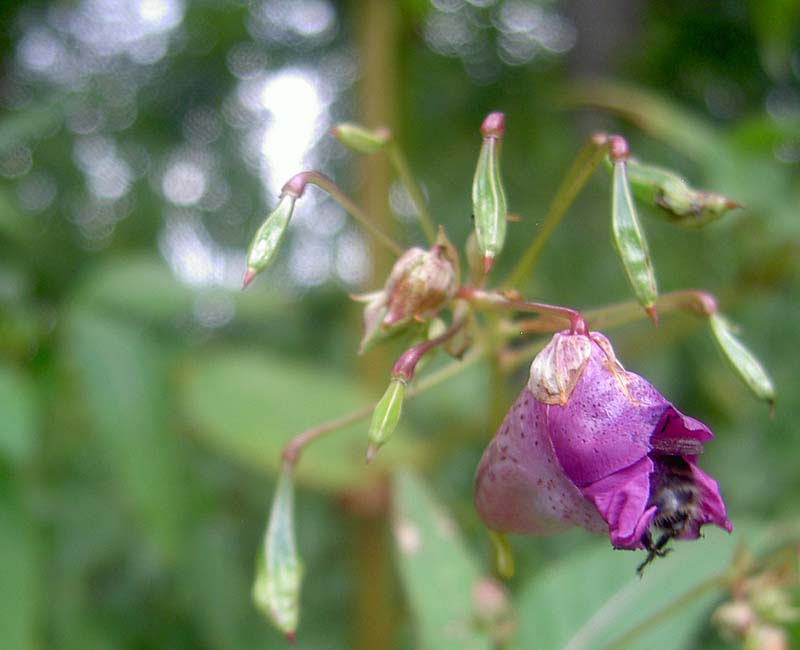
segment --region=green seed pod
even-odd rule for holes
[[[244,288],[250,283],[256,275],[268,267],[273,260],[288,227],[292,214],[297,196],[285,191],[281,196],[278,205],[268,216],[251,241],[246,260],[247,268],[243,283]]]
[[[745,384],[757,398],[766,401],[770,406],[774,406],[775,396],[775,390],[772,381],[764,368],[751,352],[737,339],[733,332],[733,328],[729,322],[719,314],[715,313],[710,316],[709,321],[712,332],[719,347],[725,357]]]
[[[494,260],[503,248],[506,232],[507,210],[506,199],[501,177],[499,157],[500,141],[504,128],[504,117],[502,113],[490,113],[485,119],[481,127],[483,139],[472,188],[473,211],[476,237],[479,250],[483,258],[484,269],[488,273],[492,266]]]
[[[640,202],[660,208],[659,213],[665,216],[670,222],[687,227],[701,227],[719,218],[732,209],[738,207],[738,204],[719,194],[696,190],[690,187],[682,177],[668,170],[658,167],[644,164],[634,159],[629,159],[627,171],[632,193]]]
[[[299,620],[299,596],[304,569],[296,547],[294,531],[293,498],[293,487],[290,467],[284,466],[278,479],[267,529],[257,560],[256,575],[253,587],[253,598],[256,605],[276,627],[291,640],[294,636]]]
[[[406,382],[400,378],[392,378],[386,391],[374,409],[368,433],[369,446],[367,452],[367,462],[371,462],[380,447],[386,443],[394,431],[401,417]]]
[[[348,123],[342,123],[335,126],[331,132],[340,142],[349,148],[359,153],[368,154],[376,153],[384,148],[391,141],[391,134],[388,129],[384,128],[373,130],[369,130],[359,125]]]
[[[628,280],[638,301],[653,318],[655,317],[655,302],[658,294],[656,281],[645,237],[639,224],[626,174],[626,160],[614,158],[612,174],[612,235],[615,246]]]

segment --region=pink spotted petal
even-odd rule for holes
[[[650,489],[649,476],[653,469],[653,464],[649,457],[644,457],[633,465],[583,488],[583,494],[592,501],[607,524],[609,536],[614,548],[633,549],[644,548],[641,539],[654,517],[656,508],[647,506]]]

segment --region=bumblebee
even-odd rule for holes
[[[657,557],[663,557],[671,551],[666,546],[671,539],[680,537],[686,532],[690,525],[698,519],[700,512],[700,491],[694,480],[689,464],[679,456],[665,455],[654,455],[655,469],[651,477],[651,489],[648,507],[655,506],[656,512],[649,528],[642,536],[642,542],[648,553],[647,557],[637,568],[636,572],[641,576],[645,567]]]

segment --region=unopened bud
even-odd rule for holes
[[[638,301],[645,309],[655,321],[655,303],[658,296],[656,280],[645,237],[639,223],[628,182],[625,157],[612,157],[612,235],[615,247],[629,283]]]
[[[660,214],[664,214],[670,222],[689,227],[701,227],[719,218],[732,209],[740,206],[721,194],[702,191],[691,188],[682,177],[668,170],[658,167],[644,164],[631,158],[628,162],[628,176],[633,195],[643,203],[660,208]]]
[[[743,639],[748,631],[755,623],[756,617],[749,603],[745,601],[729,601],[719,606],[714,612],[711,618],[712,623],[719,629],[721,635],[728,640],[734,641]]]
[[[738,339],[734,334],[732,325],[720,314],[714,312],[709,319],[710,327],[717,343],[724,356],[745,384],[757,398],[766,401],[772,408],[775,400],[775,390],[772,381],[764,368],[753,354]]]
[[[335,126],[331,132],[341,143],[359,153],[370,154],[378,152],[386,146],[391,140],[391,134],[389,130],[385,128],[381,128],[374,130],[369,130],[359,125],[348,123],[342,123]]]
[[[507,207],[505,193],[500,172],[500,142],[504,129],[504,114],[498,112],[487,115],[481,127],[483,139],[472,187],[473,211],[478,248],[483,258],[483,264],[486,274],[491,269],[493,262],[503,248],[506,233]]]
[[[303,574],[303,565],[297,550],[294,533],[293,490],[291,471],[288,467],[284,467],[278,479],[267,529],[257,560],[256,576],[253,588],[253,597],[256,605],[276,627],[290,639],[294,636],[299,620],[299,605],[300,591]]]
[[[282,195],[278,204],[258,230],[251,242],[247,255],[246,262],[247,268],[243,283],[244,288],[248,285],[256,275],[268,267],[274,259],[283,238],[288,228],[297,196],[286,191]]]
[[[508,640],[513,634],[516,628],[515,613],[508,593],[503,584],[492,578],[484,577],[475,582],[472,590],[473,604],[476,627],[481,631],[486,633],[496,642],[501,643]]]
[[[757,625],[752,628],[746,637],[743,646],[743,650],[790,650],[790,645],[789,638],[785,630],[776,626],[768,625]]]
[[[367,463],[371,462],[380,447],[386,443],[394,431],[401,417],[406,381],[400,378],[392,378],[386,391],[375,407],[372,417],[368,433],[369,446],[367,452]]]

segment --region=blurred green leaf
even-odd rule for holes
[[[30,377],[22,371],[12,366],[0,364],[0,455],[17,464],[30,461],[36,448],[37,408],[35,386]]]
[[[105,264],[97,266],[82,287],[80,298],[82,304],[98,307],[112,314],[135,319],[140,322],[174,325],[182,321],[189,321],[208,308],[229,309],[246,318],[258,319],[262,323],[264,315],[276,312],[279,307],[285,308],[286,299],[275,291],[263,292],[251,290],[247,292],[233,291],[217,287],[192,287],[179,281],[162,259],[154,256],[135,256],[115,258]]]
[[[65,327],[65,346],[73,366],[93,432],[101,438],[108,451],[108,459],[114,471],[122,499],[128,503],[144,531],[160,551],[168,557],[177,553],[186,495],[186,485],[178,439],[171,430],[165,361],[159,348],[141,332],[129,326],[81,309],[76,309],[70,314]]]
[[[40,647],[37,633],[40,599],[38,558],[40,546],[32,520],[21,504],[14,487],[4,480],[0,484],[0,579],[2,586],[0,590],[0,648],[19,650],[35,650]]]
[[[591,650],[609,647],[648,650],[681,650],[689,647],[689,641],[710,614],[709,607],[723,594],[719,585],[711,586],[684,606],[676,606],[622,646],[612,643],[646,619],[723,572],[730,564],[735,550],[740,543],[752,551],[759,551],[777,540],[778,534],[775,529],[738,523],[732,535],[715,528],[706,528],[702,539],[688,543],[677,543],[674,552],[648,566],[641,580],[635,573],[636,565],[642,561],[642,554],[611,550],[606,542],[593,549],[583,549],[552,564],[522,589],[517,601],[520,614],[519,647],[562,648],[566,650]]]
[[[568,105],[587,105],[602,108],[617,113],[694,159],[712,165],[725,157],[724,143],[720,135],[702,119],[655,93],[639,87],[610,80],[594,80],[578,82],[567,87],[560,98]]]
[[[242,550],[240,541],[237,537],[238,522],[232,519],[217,517],[203,522],[193,529],[191,537],[192,541],[182,555],[179,575],[181,581],[180,590],[193,619],[209,647],[221,650],[236,650],[247,646],[247,634],[251,633],[252,626],[248,625],[248,617],[252,608],[248,597],[251,577],[238,557]]]
[[[351,379],[317,367],[294,363],[274,356],[244,351],[219,351],[187,359],[182,377],[180,401],[191,432],[229,458],[272,475],[277,474],[284,444],[293,436],[305,429],[339,417],[359,407],[370,406],[370,399],[376,400],[380,395],[370,396]],[[422,445],[400,429],[391,444],[376,459],[374,468],[364,463],[370,407],[363,420],[315,441],[304,451],[295,473],[298,482],[325,489],[338,489],[366,484],[390,463],[421,461],[424,451]]]
[[[40,137],[54,130],[61,120],[62,106],[61,102],[54,102],[50,104],[41,103],[37,105],[28,106],[25,110],[7,113],[0,121],[0,152],[5,152],[17,145],[22,144],[32,139]]]
[[[433,650],[491,648],[490,640],[475,630],[473,590],[481,575],[479,566],[466,547],[454,522],[418,477],[405,471],[395,473],[393,496],[393,524],[399,572],[416,625],[419,643],[416,647]]]
[[[758,0],[750,2],[750,9],[756,33],[760,41],[762,62],[768,73],[779,80],[790,74],[792,54],[796,51],[797,39],[800,34],[800,2],[796,0]]]

